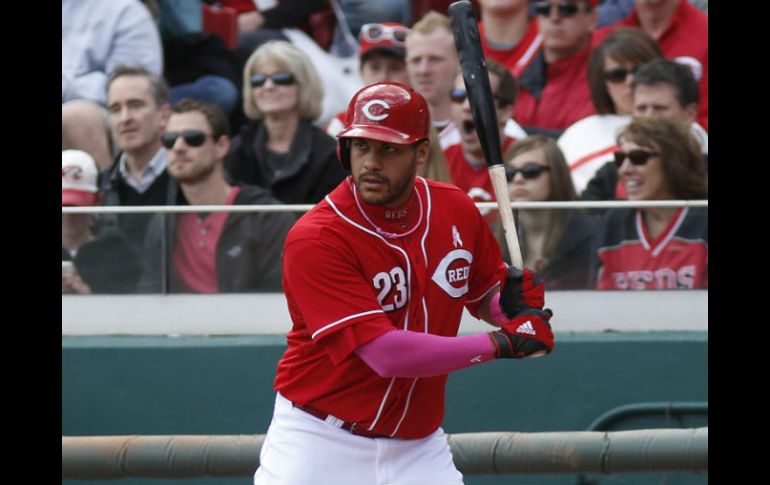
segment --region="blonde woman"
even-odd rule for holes
[[[308,57],[291,43],[283,41],[270,41],[259,47],[248,59],[243,74],[243,110],[250,122],[246,123],[232,141],[231,148],[225,161],[225,168],[233,181],[261,186],[269,189],[276,198],[288,204],[317,203],[348,175],[337,159],[336,140],[312,124],[322,111],[323,90],[319,76]]]
[[[538,272],[543,279],[548,289],[589,289],[591,257],[591,239],[596,223],[580,210],[555,210],[533,209],[529,210],[518,210],[516,221],[524,266]],[[543,135],[533,135],[516,142],[506,154],[506,167],[509,194],[512,202],[541,201],[573,201],[577,198],[568,167],[562,153],[553,139]],[[504,241],[500,238],[501,246],[507,251]],[[510,255],[505,257],[510,263]]]

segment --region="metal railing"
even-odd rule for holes
[[[559,432],[537,433],[495,432],[449,434],[448,439],[455,464],[464,475],[551,474],[599,473],[605,474],[666,472],[708,473],[708,427],[704,428],[639,430],[614,432]],[[161,478],[251,476],[259,465],[259,455],[265,435],[180,435],[176,436],[62,436],[62,479],[114,479],[130,477]]]

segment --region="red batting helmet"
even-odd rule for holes
[[[361,89],[354,95],[349,104],[344,128],[337,134],[340,160],[346,169],[350,171],[349,138],[367,138],[389,143],[402,144],[409,144],[428,139],[431,127],[429,109],[424,97],[408,86],[395,82],[381,82],[369,85]]]

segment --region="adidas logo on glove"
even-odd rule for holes
[[[517,328],[516,327],[516,332],[529,334],[531,335],[535,335],[536,333],[531,323],[532,322],[528,320]]]

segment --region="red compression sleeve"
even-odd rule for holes
[[[394,330],[378,337],[355,350],[356,354],[381,377],[427,377],[441,375],[494,359],[494,348],[488,334],[484,333],[465,336],[449,337],[404,330]]]

